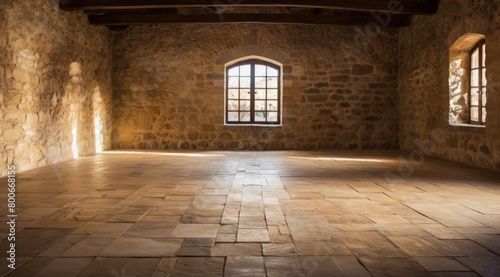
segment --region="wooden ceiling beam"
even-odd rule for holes
[[[325,16],[294,14],[251,14],[245,13],[225,14],[200,14],[190,15],[168,14],[161,15],[159,14],[141,14],[119,15],[99,15],[89,16],[89,23],[96,25],[105,25],[109,26],[124,25],[144,25],[190,23],[210,23],[214,24],[221,23],[265,23],[288,24],[300,24],[309,25],[313,24],[324,25],[353,25],[364,26],[370,23],[378,24],[375,18],[371,15],[357,16]],[[379,23],[385,27],[405,27],[410,25],[411,21],[411,17],[406,15],[392,15],[391,19],[384,23]]]
[[[60,9],[68,11],[81,10],[92,10],[141,9],[174,8],[218,7],[247,7],[251,6],[256,7],[293,7],[319,9],[326,9],[347,10],[371,12],[388,12],[396,14],[436,14],[439,1],[431,0],[421,1],[399,0],[376,0],[372,1],[362,0],[60,0]]]

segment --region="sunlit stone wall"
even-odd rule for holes
[[[0,14],[0,85],[1,92],[0,101],[0,174],[5,175],[8,164],[15,164],[20,171],[56,163],[76,157],[92,154],[100,147],[105,149],[110,147],[111,114],[112,110],[111,101],[112,40],[110,31],[105,28],[90,26],[85,15],[78,13],[67,13],[59,10],[57,0],[20,0],[18,1],[1,1]],[[95,126],[96,121],[103,126]],[[96,137],[100,143],[96,146]]]
[[[355,27],[258,24],[225,24],[221,25],[198,25],[148,26],[134,27],[117,33],[114,51],[114,116],[113,147],[123,149],[250,149],[263,150],[288,149],[389,149],[398,147],[397,30],[382,30],[375,28]],[[257,55],[283,64],[283,114],[281,127],[247,127],[224,126],[224,64],[251,55]]]
[[[441,0],[438,12],[435,16],[414,16],[411,27],[400,29],[400,50],[399,71],[401,124],[400,129],[402,150],[421,151],[427,154],[479,166],[500,169],[500,15],[499,11],[500,0],[484,1],[456,0]],[[468,65],[468,53],[456,52],[472,39],[478,40],[484,36],[486,43],[487,110],[487,119],[486,128],[458,126],[454,123],[465,123],[469,115],[459,108],[467,101],[460,96],[469,87],[462,82],[468,82],[469,76],[460,69]],[[450,98],[450,94],[459,96]]]

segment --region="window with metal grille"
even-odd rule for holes
[[[257,59],[250,59],[241,61],[226,67],[225,123],[231,125],[231,124],[252,125],[281,125],[281,66],[265,61]]]

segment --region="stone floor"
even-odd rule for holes
[[[10,272],[6,265],[7,237],[6,223],[1,226],[1,275],[14,276],[340,276],[464,276],[500,276],[500,173],[429,158],[418,159],[418,155],[401,152],[122,152],[114,151],[17,174],[17,197],[16,270]],[[0,195],[2,222],[7,221],[7,189]]]

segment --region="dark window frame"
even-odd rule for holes
[[[255,58],[250,58],[252,59],[243,60],[230,65],[226,67],[225,90],[225,125],[250,125],[257,126],[261,125],[272,126],[281,126],[282,118],[281,119],[282,107],[282,73],[281,66],[267,61]],[[229,90],[234,88],[229,88],[229,78],[235,76],[230,76],[229,72],[231,69],[244,65],[250,65],[250,88],[249,92],[250,96],[249,100],[242,98],[240,93],[237,99],[230,98]],[[256,77],[269,77],[266,72],[266,76],[255,76],[255,65],[261,65],[270,67],[278,71],[277,82],[277,99],[272,98],[268,98],[267,91],[274,88],[269,88],[266,81],[266,88],[256,88]],[[277,112],[277,121],[272,121],[268,122],[266,117],[266,121],[256,121],[256,113],[261,112],[256,110],[255,105],[258,100],[272,101],[277,101],[277,111],[267,110],[267,104],[264,113]],[[238,121],[229,121],[229,112],[238,112],[241,117],[242,110],[240,105],[238,110],[230,110],[229,104],[230,100],[234,101],[238,100],[241,105],[241,101],[250,101],[250,121],[241,121],[241,118],[239,117]],[[256,89],[266,89],[266,97],[263,99],[256,99]],[[237,89],[241,92],[240,83]],[[237,75],[241,78],[241,74]]]
[[[483,109],[487,110],[486,109],[486,103],[483,103],[483,90],[486,94],[486,98],[487,96],[486,86],[483,82],[483,72],[486,68],[483,58],[485,55],[483,51],[483,48],[485,44],[485,38],[476,43],[469,53],[469,68],[468,66],[469,74],[469,81],[468,98],[469,120],[469,124],[474,125],[486,125],[486,120],[483,121]],[[472,90],[477,88],[478,96],[478,105],[472,105]],[[474,70],[478,70],[478,86],[472,86],[472,74]],[[478,67],[473,67],[472,62],[472,58],[476,50],[478,50]],[[472,121],[472,108],[478,108],[478,121]]]

